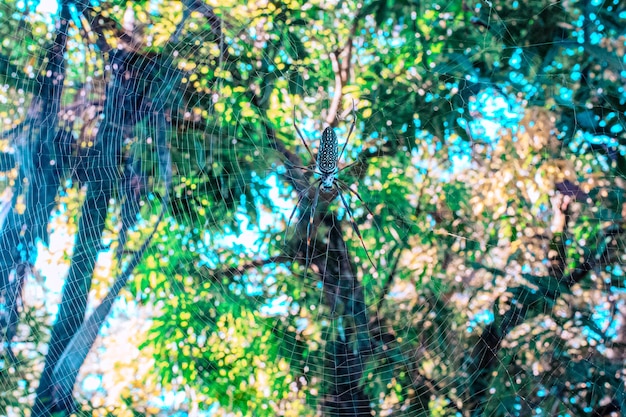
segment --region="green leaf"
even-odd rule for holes
[[[297,34],[291,31],[287,31],[287,39],[286,48],[292,58],[296,61],[301,61],[309,56],[307,50]]]

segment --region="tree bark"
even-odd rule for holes
[[[14,336],[18,317],[17,310],[20,294],[21,283],[17,274],[10,274],[20,265],[25,266],[35,261],[35,242],[39,238],[48,243],[47,227],[49,216],[55,201],[63,169],[64,156],[61,141],[63,136],[58,127],[58,116],[65,77],[65,62],[64,57],[67,41],[67,32],[71,17],[67,2],[60,1],[60,18],[56,26],[56,36],[46,55],[47,66],[37,79],[39,90],[34,92],[34,97],[29,109],[27,119],[11,138],[19,156],[19,174],[18,183],[13,193],[12,203],[0,227],[0,297],[6,305],[5,314],[0,315],[0,328],[3,337],[9,344]],[[23,180],[27,180],[28,184],[25,190],[25,201],[26,209],[22,215],[15,210],[16,200],[21,190]]]

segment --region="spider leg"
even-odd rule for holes
[[[353,132],[356,122],[357,119],[355,109],[355,104],[353,99],[352,105],[353,103],[352,110],[353,116],[353,120],[347,137],[346,141],[343,146],[340,153],[339,152],[338,160],[341,159],[343,153],[350,139],[351,135]],[[294,111],[295,113],[295,108]]]
[[[297,133],[305,147],[309,154],[312,160],[316,160],[315,159],[312,152],[302,134],[298,126],[297,127],[296,113],[296,109],[294,105],[293,116],[293,125]]]
[[[311,168],[303,166],[297,165],[292,165],[289,160],[289,162],[293,168],[300,169],[310,172],[319,174],[320,173]]]
[[[314,217],[317,206],[318,201],[320,192],[321,184],[321,180],[318,180],[320,183],[317,188],[313,202],[311,208],[309,223],[307,227],[307,242],[306,247],[305,270],[309,265],[309,248],[311,240],[311,228],[314,222]]]
[[[349,219],[353,229],[357,235],[360,241],[368,259],[373,268],[375,268],[374,264],[366,248],[361,234],[355,222],[350,208],[345,199],[338,186],[336,185],[337,190],[343,205],[349,215]]]
[[[358,164],[359,162],[360,161],[356,161],[352,163],[351,163],[340,169],[336,172],[338,173],[348,169]]]
[[[284,240],[282,241],[286,242],[288,229],[297,209],[302,201],[304,197],[308,192],[315,184],[318,181],[316,181],[305,189],[299,194],[299,197],[297,202],[289,217],[285,230]]]
[[[346,183],[342,180],[337,178],[336,180],[338,183],[340,185],[349,192],[356,196],[366,209],[370,215],[374,218],[374,215],[357,191],[353,190],[349,187],[347,183]]]

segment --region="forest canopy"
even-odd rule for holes
[[[223,0],[145,1],[5,1],[0,9],[0,415],[36,416],[557,416],[626,415],[624,377],[626,362],[625,220],[626,212],[626,3],[617,0],[415,1],[378,0],[244,1]]]

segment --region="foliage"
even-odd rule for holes
[[[60,12],[49,22],[20,3],[3,3],[0,55],[3,179],[15,197],[1,203],[10,209],[0,240],[3,251],[14,238],[26,247],[6,270],[17,270],[37,257],[36,238],[46,240],[54,218],[42,220],[42,206],[70,204],[66,214],[77,252],[67,257],[73,267],[58,308],[69,329],[21,310],[20,329],[3,317],[8,340],[18,347],[18,360],[0,365],[0,387],[11,393],[0,400],[0,410],[52,400],[58,412],[77,411],[45,390],[34,391],[35,373],[47,378],[71,340],[86,332],[87,296],[97,306],[152,234],[152,224],[163,208],[168,213],[122,294],[107,331],[98,325],[101,338],[86,361],[74,392],[83,413],[123,415],[208,411],[221,415],[598,415],[626,412],[624,388],[624,226],[625,152],[624,32],[617,17],[626,13],[617,2],[524,0],[512,2],[406,2],[382,0],[363,2],[208,2],[190,0],[151,2],[59,2]],[[312,176],[296,166],[313,164],[293,129],[294,113],[316,149],[322,127],[329,125],[345,140],[353,100],[357,107],[357,129],[343,157],[354,166],[340,174],[362,198],[349,201],[374,269],[334,195],[323,196],[316,214],[310,214]],[[61,83],[41,92],[59,35],[63,13],[70,14]],[[43,372],[42,359],[22,356],[28,337],[53,336]],[[31,122],[42,117],[56,97],[60,104],[55,136]],[[4,310],[16,315],[10,285],[18,274],[2,277]],[[302,204],[289,228],[282,200],[294,205],[302,195]],[[311,267],[305,268],[307,229],[313,215]],[[95,391],[84,387],[88,377],[103,374],[103,381]],[[29,166],[37,157],[49,157],[56,169]],[[119,360],[121,346],[132,349],[133,362]],[[173,168],[164,169],[165,137]],[[36,209],[32,195],[45,195]],[[126,331],[119,320],[135,321]],[[43,37],[49,25],[57,34]]]

